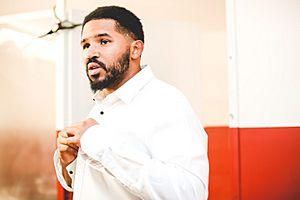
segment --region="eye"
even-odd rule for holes
[[[101,45],[105,45],[109,43],[110,41],[105,39],[101,39],[100,42]]]
[[[84,49],[89,48],[90,44],[89,43],[85,43],[82,47]]]

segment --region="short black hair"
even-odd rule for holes
[[[117,6],[105,6],[103,7],[99,7],[93,11],[85,17],[82,26],[82,31],[84,26],[87,22],[88,22],[92,20],[103,19],[111,19],[116,21],[116,29],[121,33],[127,33],[135,40],[140,40],[144,42],[144,36],[143,27],[138,17],[130,11],[125,8]]]

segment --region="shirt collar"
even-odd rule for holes
[[[144,65],[140,71],[125,83],[122,86],[112,93],[105,97],[101,95],[101,91],[97,91],[93,97],[93,99],[101,103],[102,102],[106,99],[114,98],[116,97],[123,101],[124,103],[129,104],[131,101],[137,94],[148,82],[154,78],[154,75],[151,68],[149,66],[145,65]]]

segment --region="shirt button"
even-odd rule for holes
[[[103,115],[105,113],[102,111],[100,111],[100,114]]]
[[[73,171],[69,171],[69,174],[73,174]]]

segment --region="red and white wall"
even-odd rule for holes
[[[207,127],[209,138],[209,151],[211,168],[210,185],[210,199],[225,199],[262,200],[269,199],[276,200],[286,199],[293,200],[300,199],[300,97],[300,36],[300,2],[296,0],[277,1],[267,0],[227,0],[227,26],[229,86],[229,127]]]

